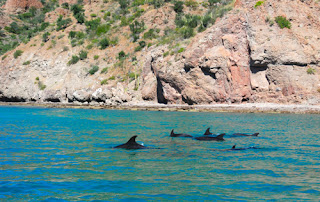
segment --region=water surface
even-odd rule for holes
[[[193,201],[216,200],[234,201],[279,200],[307,200],[318,201],[320,196],[320,129],[320,115],[215,113],[130,111],[75,109],[58,109],[15,107],[0,107],[0,201],[156,201],[177,200]],[[208,126],[215,133],[227,133],[224,142],[204,142],[186,138],[169,138],[170,131],[174,128],[176,133],[183,132],[196,136],[204,133]],[[161,149],[131,151],[111,148],[127,141],[132,135],[138,135],[137,141],[147,146],[163,148]],[[259,137],[235,137],[230,135],[237,132],[246,133],[260,132]],[[250,148],[245,150],[222,151],[231,147],[235,144],[239,147]]]

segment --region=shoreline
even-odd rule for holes
[[[188,105],[164,104],[144,102],[138,103],[127,103],[120,105],[106,105],[81,103],[50,103],[22,102],[0,102],[0,106],[20,106],[33,107],[56,108],[70,108],[93,109],[105,109],[128,110],[155,111],[175,111],[198,112],[220,112],[243,113],[279,113],[302,114],[320,114],[320,105],[314,105],[292,104],[288,105],[271,103],[257,103],[235,104],[222,104],[200,105]]]

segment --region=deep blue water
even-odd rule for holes
[[[320,115],[272,114],[208,113],[184,112],[161,112],[75,109],[58,109],[15,107],[0,107],[0,201],[165,201],[170,200],[183,201],[241,201],[272,200],[302,201],[306,200],[319,201],[320,195]],[[227,133],[224,142],[204,142],[186,138],[169,138],[170,131],[174,128],[176,133],[183,132],[196,136],[204,133],[207,126],[215,133]],[[138,135],[137,141],[147,146],[164,148],[148,150],[131,150],[112,149],[111,147],[124,143],[133,135]],[[232,137],[235,132],[249,133],[260,132],[259,137]],[[245,150],[227,151],[222,150],[231,148],[236,143],[237,147],[250,148]]]

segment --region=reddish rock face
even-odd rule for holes
[[[180,104],[184,103],[193,104],[208,104],[218,102],[239,102],[250,99],[251,93],[250,75],[248,42],[246,38],[245,23],[244,18],[241,14],[230,16],[226,20],[218,22],[215,26],[200,34],[193,40],[179,60],[170,66],[160,57],[156,57],[154,53],[151,57],[153,58],[150,66],[145,67],[147,70],[151,65],[158,83],[158,89],[163,93],[154,99],[159,101],[160,96],[165,103],[173,103]]]
[[[4,7],[8,12],[15,12],[24,11],[29,8],[33,7],[38,8],[42,8],[43,6],[41,2],[37,0],[7,0],[7,1]]]

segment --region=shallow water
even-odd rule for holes
[[[154,201],[179,200],[192,201],[215,200],[236,201],[277,200],[300,201],[307,200],[318,201],[320,196],[320,115],[215,113],[130,111],[73,109],[56,109],[17,107],[0,107],[0,201]],[[176,133],[188,133],[195,136],[203,134],[208,126],[215,133],[227,133],[224,142],[209,142],[197,141],[190,138],[169,138],[170,131],[174,128]],[[163,149],[141,150],[131,151],[111,148],[128,140],[133,135],[138,135],[137,141],[151,147],[159,147]],[[259,137],[235,137],[231,135],[236,132],[249,133],[260,132]],[[240,148],[250,148],[245,150],[223,151],[230,148],[235,144]]]

